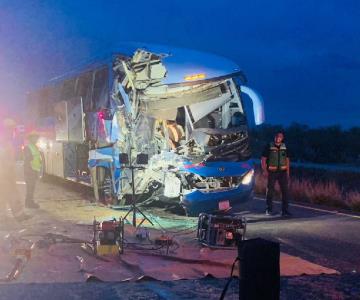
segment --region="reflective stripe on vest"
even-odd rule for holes
[[[42,161],[40,152],[36,146],[32,144],[29,144],[28,147],[31,152],[32,156],[32,159],[30,163],[33,170],[37,172],[40,172],[42,164]]]
[[[281,143],[280,147],[276,147],[274,143],[270,143],[270,152],[268,160],[268,170],[271,171],[277,171],[281,170],[282,171],[287,170],[287,156],[286,149],[287,151],[285,144]]]

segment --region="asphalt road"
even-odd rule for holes
[[[321,265],[335,269],[342,273],[356,272],[360,272],[360,215],[353,214],[345,212],[338,212],[334,210],[297,203],[290,205],[290,210],[293,216],[285,219],[280,216],[281,208],[280,203],[275,203],[274,211],[279,213],[269,217],[264,215],[265,205],[264,199],[256,198],[250,202],[239,207],[239,209],[248,220],[247,234],[247,238],[260,237],[275,240],[279,242],[282,250],[290,254],[295,255]]]

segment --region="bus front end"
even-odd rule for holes
[[[179,201],[189,215],[196,216],[203,211],[209,213],[219,210],[226,210],[252,198],[254,183],[254,171],[249,144],[248,122],[242,98],[245,93],[252,100],[255,117],[255,124],[260,125],[264,119],[262,100],[255,91],[244,85],[246,80],[236,64],[229,60],[219,56],[185,49],[173,49],[169,51],[157,47],[150,49],[138,49],[132,57],[127,60],[120,57],[115,64],[115,79],[113,96],[120,108],[116,116],[119,130],[119,152],[131,152],[133,161],[138,153],[146,153],[150,159],[146,167],[135,171],[136,193],[150,192],[168,201]],[[126,179],[120,179],[119,195],[128,193],[131,188]],[[123,178],[130,178],[126,170],[122,170]]]

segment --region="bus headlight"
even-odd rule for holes
[[[245,185],[249,185],[251,182],[254,176],[254,169],[251,169],[242,179],[241,183]]]

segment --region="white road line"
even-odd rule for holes
[[[332,211],[324,209],[310,207],[308,206],[297,204],[289,203],[290,206],[292,206],[306,209],[315,211],[328,213],[331,214],[345,216],[353,218],[360,219],[360,216],[356,215],[349,214],[336,211]],[[267,200],[264,198],[254,197],[254,199],[265,201]],[[279,201],[275,201],[273,202],[282,203]]]

